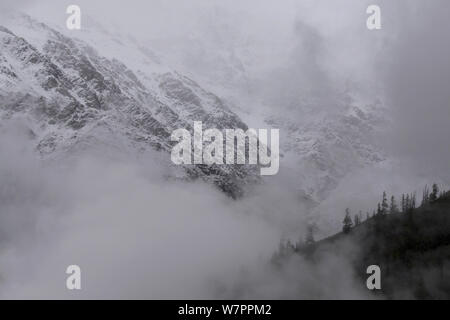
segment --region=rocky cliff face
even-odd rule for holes
[[[261,36],[248,30],[240,19],[227,15],[226,10],[203,17],[195,31],[182,38],[162,37],[153,41],[163,59],[192,75],[205,86],[230,101],[230,108],[251,126],[280,128],[280,152],[284,155],[280,160],[280,172],[289,187],[294,188],[302,198],[320,202],[329,197],[345,176],[362,168],[376,166],[389,157],[380,144],[380,135],[389,125],[389,111],[383,103],[381,94],[371,82],[369,77],[362,81],[352,73],[339,73],[326,67],[330,62],[329,52],[321,44],[326,43],[319,31],[299,23],[295,28],[287,28],[270,36]]]
[[[248,128],[243,118],[262,127],[280,128],[280,145],[282,156],[279,173],[289,176],[294,187],[303,198],[319,202],[326,198],[346,175],[356,169],[382,162],[386,157],[376,142],[376,136],[386,123],[383,105],[379,103],[362,103],[354,100],[350,92],[333,101],[335,112],[321,112],[321,107],[307,97],[296,96],[289,103],[294,109],[265,106],[256,100],[252,102],[253,106],[247,106],[250,97],[243,99],[238,92],[239,83],[218,81],[214,86],[214,76],[197,75],[187,66],[180,71],[170,67],[171,63],[131,37],[111,33],[92,22],[80,33],[69,33],[65,30],[57,30],[26,16],[21,16],[5,27],[0,27],[0,117],[5,120],[19,117],[25,120],[37,153],[45,160],[76,153],[86,149],[102,147],[135,155],[149,149],[161,151],[170,167],[169,153],[171,148],[170,133],[177,128],[192,129],[193,121],[202,121],[205,128]],[[175,174],[183,178],[201,178],[214,183],[231,196],[236,197],[241,195],[246,185],[260,182],[259,169],[253,166],[198,166],[184,166],[184,172]],[[245,47],[231,55],[230,66],[239,62],[239,78],[250,79],[254,76],[246,61],[255,61],[250,49]],[[226,51],[217,65],[212,55],[208,61],[217,66],[217,78],[222,79],[221,66],[228,65]],[[209,89],[192,79],[200,79]],[[226,100],[211,92],[221,92]]]
[[[305,192],[311,198],[319,202],[327,198],[345,176],[350,173],[366,166],[370,167],[385,160],[387,156],[377,142],[380,132],[386,125],[386,119],[382,116],[378,115],[383,108],[379,105],[358,106],[352,103],[343,106],[340,114],[330,114],[318,116],[303,123],[282,115],[269,117],[266,121],[270,124],[284,129],[284,138],[281,146],[284,156],[283,160],[285,164],[299,180],[299,188]]]
[[[164,153],[170,166],[169,152],[171,148],[170,133],[177,128],[191,128],[194,121],[203,121],[204,127],[225,128],[247,128],[246,124],[217,96],[203,89],[193,80],[169,68],[160,68],[155,72],[128,67],[121,61],[100,55],[95,48],[83,41],[70,38],[42,23],[38,22],[27,16],[21,16],[10,28],[0,27],[0,117],[5,120],[21,117],[27,124],[37,153],[44,159],[59,157],[65,154],[100,146],[137,154],[150,148]],[[244,185],[259,180],[257,167],[249,166],[185,166],[185,178],[201,178],[213,182],[232,197],[241,195]],[[149,52],[140,47],[136,58],[149,59]]]

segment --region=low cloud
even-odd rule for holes
[[[7,155],[0,167],[1,186],[0,191],[0,268],[0,298],[56,298],[60,299],[97,298],[252,298],[260,297],[271,298],[316,296],[339,297],[358,295],[357,290],[344,289],[353,286],[351,268],[347,268],[345,262],[330,256],[323,264],[314,265],[300,259],[278,271],[268,263],[280,240],[287,235],[294,237],[301,235],[306,212],[289,193],[263,186],[247,198],[240,201],[234,201],[202,182],[181,182],[167,181],[163,177],[167,169],[159,166],[151,154],[142,162],[94,157],[88,154],[64,161],[41,163],[29,147],[28,135],[14,131],[2,132],[0,152]],[[65,286],[67,265],[80,265],[82,274],[82,291],[68,291]],[[336,270],[347,275],[331,285],[328,280]],[[247,271],[251,276],[243,278]]]

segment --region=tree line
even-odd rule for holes
[[[382,221],[385,216],[392,214],[411,213],[418,207],[425,207],[442,198],[450,199],[450,191],[440,191],[438,186],[435,182],[430,189],[427,185],[423,189],[421,202],[417,207],[417,197],[415,192],[406,194],[402,194],[399,203],[394,195],[388,196],[385,190],[382,195],[381,200],[377,205],[376,209],[371,211],[366,211],[365,216],[361,210],[356,214],[352,216],[350,209],[346,207],[343,222],[342,231],[345,234],[349,234],[352,230],[368,220]],[[279,248],[274,257],[278,257],[287,256],[295,252],[303,251],[313,247],[316,242],[314,236],[318,229],[316,224],[308,224],[305,237],[296,243],[290,240],[280,241]]]
[[[383,192],[381,202],[378,203],[376,210],[373,210],[372,213],[366,212],[366,220],[376,217],[384,216],[389,214],[404,213],[410,212],[417,208],[416,199],[416,193],[402,194],[399,206],[394,195],[391,196],[389,202],[386,192]],[[435,182],[431,188],[431,192],[427,184],[423,189],[420,207],[426,206],[436,201],[441,198],[446,198],[450,197],[450,191],[440,191],[438,186]],[[361,224],[365,220],[361,211],[352,218],[349,208],[346,208],[342,229],[343,233],[347,234],[355,227]]]

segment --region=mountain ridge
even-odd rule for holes
[[[203,121],[206,127],[229,128],[248,128],[217,96],[200,88],[197,83],[178,73],[166,73],[144,80],[156,82],[157,86],[150,89],[136,74],[116,59],[110,60],[98,55],[95,49],[79,40],[73,40],[52,29],[25,16],[25,23],[31,24],[33,31],[45,36],[40,50],[4,26],[0,31],[0,37],[2,68],[0,79],[5,92],[1,95],[2,105],[2,118],[7,119],[20,114],[33,124],[37,152],[44,158],[62,150],[66,151],[88,140],[117,140],[99,133],[113,133],[130,149],[139,150],[149,148],[169,152],[173,143],[169,140],[171,131],[178,128],[187,128],[192,130],[193,120]],[[247,165],[241,166],[185,166],[187,178],[201,178],[213,182],[233,198],[242,194],[242,187],[250,181],[258,182],[257,169]]]

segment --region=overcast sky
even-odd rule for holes
[[[405,15],[401,21],[398,36],[385,56],[386,64],[385,70],[381,79],[385,85],[388,102],[394,112],[394,132],[391,145],[393,152],[413,162],[415,170],[423,171],[427,174],[438,174],[448,179],[450,175],[450,150],[449,146],[450,132],[450,21],[450,2],[443,0],[432,1],[422,1],[418,10],[410,15]]]
[[[385,0],[381,1],[335,0],[250,0],[230,1],[208,0],[135,0],[23,1],[1,0],[0,16],[14,9],[23,10],[41,19],[64,27],[67,16],[65,10],[68,4],[80,4],[83,14],[123,33],[131,34],[142,41],[166,40],[176,47],[180,56],[187,54],[190,36],[199,37],[212,53],[250,43],[251,56],[259,65],[252,74],[257,94],[268,95],[281,104],[304,87],[311,89],[333,109],[334,94],[345,88],[350,78],[370,98],[380,96],[388,108],[393,124],[382,141],[389,153],[399,159],[404,171],[422,175],[430,179],[437,177],[449,181],[450,146],[450,2],[446,0]],[[76,168],[75,173],[56,174],[51,180],[51,174],[36,168],[35,162],[21,164],[16,159],[28,159],[19,153],[0,165],[0,174],[20,171],[17,190],[34,195],[42,206],[32,205],[46,224],[63,211],[75,227],[62,235],[49,232],[48,239],[56,239],[74,250],[78,258],[98,269],[100,286],[94,294],[120,296],[121,292],[109,291],[108,281],[121,270],[108,270],[109,266],[92,254],[88,239],[95,239],[93,250],[105,252],[105,257],[119,269],[129,260],[138,262],[132,271],[139,277],[129,285],[124,279],[122,285],[127,290],[154,296],[151,279],[141,285],[140,280],[148,276],[147,269],[155,268],[151,274],[159,287],[170,281],[165,293],[185,296],[192,292],[201,297],[210,292],[203,287],[199,289],[196,280],[205,273],[221,271],[231,272],[236,262],[247,256],[254,260],[261,253],[269,255],[282,233],[275,220],[260,219],[260,214],[275,210],[273,200],[251,199],[234,207],[217,192],[209,192],[205,186],[190,188],[181,185],[167,186],[161,179],[154,182],[143,181],[138,169],[117,164],[93,163]],[[47,253],[48,243],[41,239],[29,256],[8,256],[9,276],[19,282],[28,272],[28,260],[35,261],[37,253],[48,254],[47,265],[56,262],[64,264],[74,256],[57,247],[54,254]],[[17,229],[28,235],[29,230],[16,215],[30,212],[29,204],[10,197],[1,204],[5,213],[0,219],[0,230],[14,238]],[[47,286],[48,272],[44,266],[38,269],[34,288],[18,288],[17,296],[25,294],[38,295],[39,288],[47,288],[49,297],[60,290],[58,277],[51,288]],[[367,5],[378,3],[382,8],[382,31],[368,31],[365,24]],[[179,268],[169,268],[189,260],[189,252],[206,266],[204,270],[196,271],[198,263],[188,263],[186,267],[193,280],[178,278]],[[188,238],[193,247],[185,255],[175,256],[165,251],[167,246],[182,245]],[[127,238],[113,243],[122,255],[118,257],[108,241],[112,231]],[[293,216],[299,213],[296,201],[286,200],[284,211]],[[83,177],[93,179],[92,175],[104,182],[85,188]],[[166,201],[170,191],[183,198],[185,202]],[[157,216],[148,216],[142,213],[150,206],[157,207]],[[163,227],[150,235],[145,227],[153,223]],[[151,239],[144,246],[133,236]],[[2,140],[1,150],[10,150],[10,143]],[[214,250],[209,241],[215,236],[215,245],[224,253]],[[204,73],[216,74],[216,70],[208,65]],[[358,182],[364,191],[365,177],[360,176]],[[135,220],[121,214],[129,209]],[[288,225],[291,217],[277,217]],[[149,256],[141,253],[152,249],[156,255]],[[206,213],[212,207],[217,208],[211,217]],[[248,245],[229,242],[230,237]],[[32,233],[23,241],[34,242]],[[91,195],[100,190],[101,194],[94,200]],[[155,265],[152,259],[169,262]],[[17,269],[17,260],[25,266]],[[63,192],[69,184],[69,195]],[[130,192],[128,186],[138,187]],[[256,226],[254,233],[247,232]],[[186,41],[188,45],[177,45]]]

